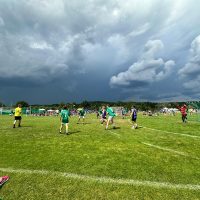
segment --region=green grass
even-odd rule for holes
[[[166,188],[150,186],[134,185],[101,182],[97,180],[83,179],[61,176],[58,172],[68,173],[96,177],[104,177],[118,179],[158,182],[159,183],[200,185],[200,122],[191,121],[186,124],[182,124],[180,116],[168,116],[150,117],[139,115],[138,120],[138,124],[143,127],[136,130],[131,130],[131,125],[128,119],[116,118],[116,125],[121,128],[108,131],[104,129],[94,115],[88,115],[86,118],[87,124],[76,124],[78,117],[71,117],[69,129],[70,135],[59,134],[59,117],[29,117],[23,116],[22,128],[12,129],[13,118],[9,116],[0,116],[0,168],[5,168],[4,171],[0,170],[0,175],[10,175],[10,180],[0,190],[0,199],[35,199],[39,200],[64,199],[160,199],[200,199],[200,190],[195,190],[172,188]],[[19,171],[10,171],[9,168],[16,170],[45,170],[49,172],[48,174],[33,173],[19,173]],[[170,133],[171,132],[183,134],[182,135]],[[154,147],[143,144],[146,143],[154,146]],[[181,155],[175,152],[180,152],[185,155]],[[199,137],[188,137],[191,135]],[[155,148],[156,146],[164,149]]]

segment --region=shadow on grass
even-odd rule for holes
[[[20,127],[15,127],[18,128],[32,128],[34,126],[22,126]]]
[[[135,129],[140,129],[144,127],[141,126],[139,126]]]
[[[104,130],[114,130],[121,129],[121,127],[116,127],[114,128],[109,128]]]
[[[70,130],[69,135],[79,133],[82,131],[71,131]]]
[[[69,131],[68,134],[64,133],[60,133],[61,135],[65,135],[68,136],[74,134],[82,132],[80,131]]]
[[[84,125],[89,124],[93,124],[89,122],[77,122],[77,124],[81,124]]]

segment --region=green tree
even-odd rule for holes
[[[29,104],[25,101],[18,101],[16,104],[17,107],[20,103],[22,107],[29,107]]]

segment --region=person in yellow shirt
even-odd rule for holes
[[[19,103],[17,108],[15,108],[15,111],[14,118],[15,116],[14,121],[13,128],[15,128],[16,121],[19,121],[18,126],[19,127],[21,127],[21,121],[22,119],[21,114],[22,116],[22,112],[21,103],[20,105]]]

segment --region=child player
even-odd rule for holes
[[[79,117],[78,122],[79,124],[81,117],[83,119],[83,123],[84,125],[85,117],[85,111],[83,107],[80,111],[79,109]]]
[[[108,114],[109,115],[106,126],[106,128],[107,130],[109,125],[110,121],[113,127],[114,128],[115,128],[114,121],[113,120],[116,115],[112,108],[111,107],[110,108],[108,104],[107,107],[106,111]]]
[[[102,126],[104,122],[107,123],[106,114],[107,114],[106,111],[105,106],[102,106],[101,117],[101,121],[100,119]]]
[[[187,118],[187,107],[185,103],[182,107],[178,107],[178,108],[180,111],[182,115],[182,119],[183,123],[186,123],[187,121],[186,122]]]
[[[131,113],[131,117],[132,125],[133,123],[132,129],[136,129],[138,126],[136,122],[137,118],[137,110],[133,107],[132,106]]]
[[[60,120],[61,122],[60,131],[58,132],[62,133],[62,130],[64,124],[66,128],[65,133],[68,134],[68,127],[70,114],[69,109],[68,111],[67,106],[64,106],[62,111],[61,112]]]
[[[19,103],[17,108],[15,108],[15,112],[14,116],[15,118],[14,119],[13,128],[15,128],[16,122],[17,120],[18,122],[18,127],[21,127],[21,123],[22,117],[21,118],[22,112],[21,103],[20,105]]]

